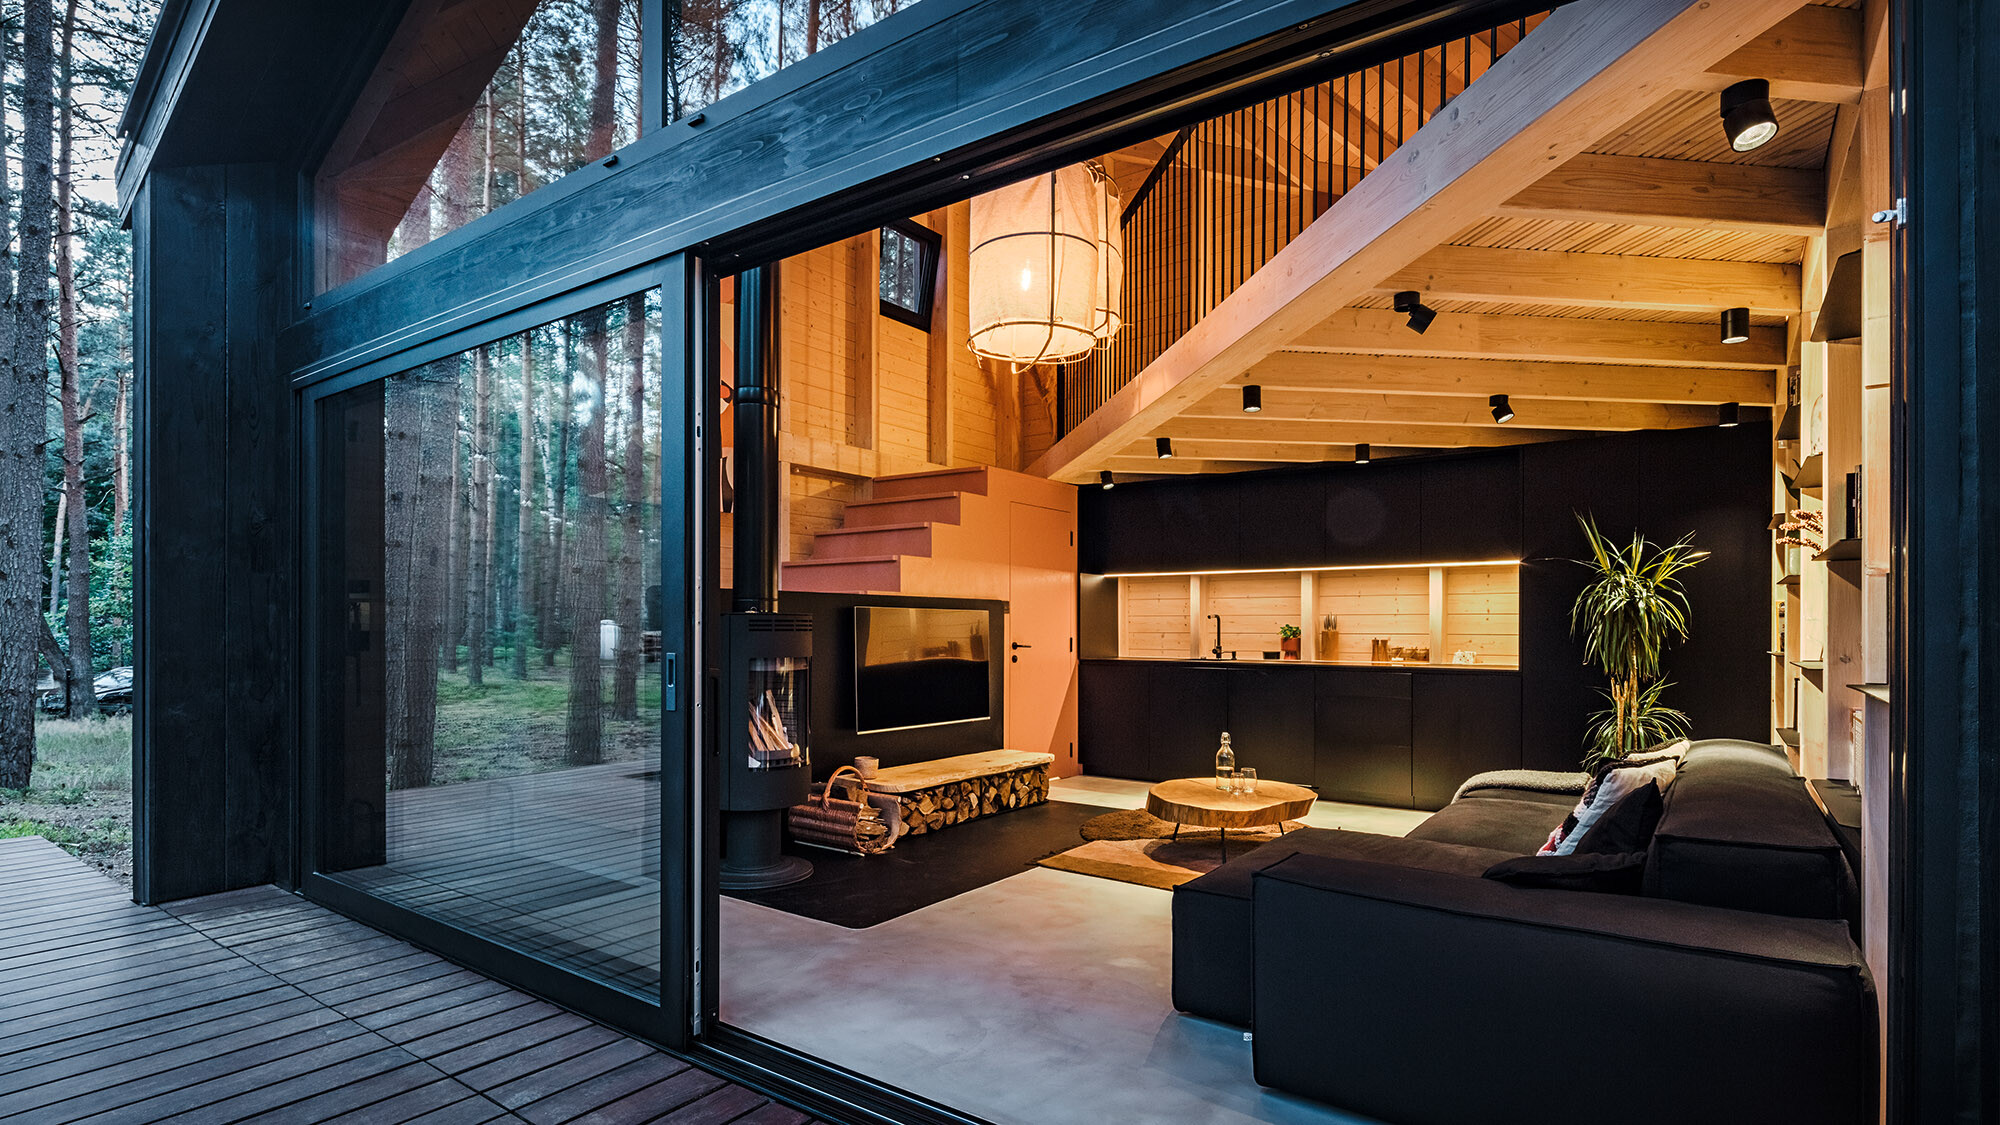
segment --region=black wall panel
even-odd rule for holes
[[[1435,562],[1520,557],[1521,690],[1509,709],[1519,720],[1497,755],[1530,768],[1575,769],[1590,714],[1602,707],[1600,675],[1585,666],[1568,617],[1588,573],[1573,561],[1587,553],[1577,514],[1591,514],[1605,532],[1624,538],[1636,528],[1658,543],[1691,531],[1711,557],[1688,575],[1694,634],[1668,654],[1669,702],[1692,715],[1696,736],[1763,739],[1768,698],[1767,434],[1756,426],[1641,432],[1431,457],[1230,475],[1222,479],[1132,482],[1110,491],[1085,489],[1079,547],[1085,570],[1141,572],[1212,568]]]
[[[780,611],[814,616],[811,753],[813,777],[822,779],[862,755],[877,757],[883,766],[894,766],[1004,747],[1004,655],[999,648],[1005,637],[1004,602],[792,591],[780,593]],[[854,686],[855,680],[853,610],[857,605],[969,608],[989,611],[989,641],[993,654],[989,677],[989,715],[988,719],[864,734],[856,733]]]

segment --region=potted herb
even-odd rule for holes
[[[1629,543],[1621,546],[1601,533],[1591,518],[1579,514],[1578,521],[1591,548],[1591,558],[1579,560],[1593,575],[1572,608],[1572,631],[1585,637],[1585,662],[1596,666],[1608,679],[1609,687],[1600,690],[1611,706],[1595,715],[1586,737],[1585,769],[1593,770],[1653,744],[1686,734],[1689,717],[1660,701],[1669,683],[1661,679],[1663,653],[1669,644],[1687,637],[1691,611],[1679,575],[1708,556],[1692,547],[1692,534],[1662,548],[1635,531]]]
[[[1294,624],[1283,624],[1279,628],[1281,659],[1300,659],[1301,631],[1299,626]]]

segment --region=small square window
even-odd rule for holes
[[[898,221],[880,229],[880,313],[925,331],[931,328],[932,308],[942,241],[937,233],[915,223]]]

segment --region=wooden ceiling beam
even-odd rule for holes
[[[1441,245],[1378,285],[1378,294],[1417,289],[1429,300],[1556,304],[1581,308],[1642,309],[1702,312],[1742,306],[1764,314],[1791,315],[1800,310],[1800,268],[1794,265],[1681,259]]]
[[[1240,387],[1228,387],[1208,397],[1180,416],[1231,421],[1248,426],[1272,421],[1307,425],[1325,423],[1371,423],[1492,428],[1497,426],[1491,415],[1488,394],[1507,393],[1518,418],[1510,424],[1531,428],[1600,431],[1685,428],[1712,425],[1718,421],[1716,406],[1704,405],[1538,398],[1516,391],[1511,383],[1502,378],[1489,383],[1486,392],[1465,396],[1336,393],[1268,387],[1261,392],[1262,411],[1252,414],[1242,412]]]
[[[1769,81],[1773,99],[1851,104],[1859,103],[1864,84],[1863,11],[1807,4],[1688,83],[1682,88],[1717,92],[1738,81],[1759,77]]]
[[[1498,427],[1488,430],[1353,424],[1342,426],[1319,426],[1317,435],[1294,437],[1236,437],[1225,430],[1226,423],[1190,421],[1175,423],[1158,436],[1170,437],[1177,458],[1242,461],[1351,460],[1354,445],[1359,443],[1410,449],[1494,448],[1572,439],[1581,436],[1575,431]],[[1155,456],[1152,437],[1118,450],[1112,456],[1138,459]]]
[[[1490,210],[1496,216],[1806,235],[1822,233],[1826,214],[1823,173],[1816,170],[1584,153],[1571,159],[1554,172]]]
[[[1771,404],[1776,398],[1777,379],[1774,370],[1646,366],[1484,359],[1458,359],[1387,355],[1312,354],[1280,352],[1262,361],[1235,381],[1261,384],[1267,403],[1274,394],[1291,391],[1330,396],[1367,395],[1478,397],[1503,392],[1522,399],[1703,405],[1734,401],[1744,404]]]
[[[1797,0],[1581,0],[1556,9],[1540,26],[1128,384],[1038,459],[1029,470],[1054,479],[1082,481],[1095,471],[1095,461],[1131,446],[1163,422],[1321,322],[1329,309],[1341,309],[1454,233],[1540,180],[1545,171],[1579,154],[1609,129],[1654,105],[1684,78],[1716,63],[1795,9]]]
[[[1349,308],[1340,310],[1286,344],[1283,350],[1354,353],[1419,355],[1463,359],[1528,359],[1560,362],[1717,367],[1776,368],[1789,362],[1784,327],[1753,327],[1748,342],[1732,345],[1720,343],[1719,322],[1678,323],[1442,312],[1422,335],[1408,328],[1406,316],[1387,310]]]

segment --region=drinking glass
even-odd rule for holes
[[[1235,783],[1234,788],[1236,792],[1255,795],[1258,782],[1256,768],[1240,768],[1235,771],[1234,779]]]

